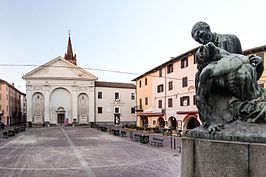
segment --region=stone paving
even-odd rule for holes
[[[71,177],[124,177],[165,177],[180,176],[181,159],[181,155],[178,150],[170,149],[169,142],[165,141],[164,147],[154,147],[147,144],[141,144],[132,140],[128,137],[122,137],[114,136],[106,132],[102,132],[96,129],[80,127],[55,127],[51,128],[31,128],[26,130],[26,132],[22,132],[13,137],[6,139],[0,139],[0,177],[7,177]]]

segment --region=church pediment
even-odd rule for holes
[[[92,80],[97,80],[98,78],[90,73],[79,67],[69,62],[63,58],[62,57],[58,57],[45,64],[40,66],[26,74],[21,78],[26,79],[73,79]]]

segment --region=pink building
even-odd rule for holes
[[[195,103],[195,75],[197,71],[196,67],[197,67],[194,56],[197,49],[197,47],[185,53],[173,58],[159,66],[154,68],[138,77],[132,81],[136,81],[137,89],[136,87],[137,99],[137,107],[142,109],[137,109],[137,126],[156,127],[164,127],[182,129],[191,129],[200,125],[201,124]]]
[[[21,98],[25,97],[25,94],[21,92],[13,86],[15,85],[13,84],[9,84],[9,83],[5,81],[0,79],[0,119],[4,124],[9,125],[14,125],[18,124],[23,123],[23,119],[24,121],[22,110],[23,110],[22,106],[22,102]]]
[[[195,54],[198,48],[195,48],[176,57],[171,58],[170,60],[154,68],[132,80],[136,82],[137,104],[137,126],[142,127],[163,127],[174,128],[184,130],[191,129],[200,125],[201,123],[195,103],[195,75],[197,71],[197,66],[195,58]],[[265,60],[266,46],[261,46],[243,51],[244,55],[256,54],[262,58],[265,66],[266,62]],[[259,81],[258,81],[261,86],[265,88],[266,82],[266,72],[264,71]]]

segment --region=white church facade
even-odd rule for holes
[[[21,77],[26,81],[27,114],[27,123],[42,125],[42,124],[57,125],[70,124],[74,123],[81,124],[87,124],[91,122],[99,123],[103,122],[116,125],[114,117],[116,115],[113,111],[113,116],[107,115],[98,117],[98,107],[96,104],[97,98],[96,94],[98,94],[96,84],[98,78],[85,70],[76,65],[76,55],[73,54],[70,36],[69,38],[67,52],[64,57],[58,57],[45,64],[40,66]],[[131,107],[135,107],[135,100],[123,102],[122,109],[128,109],[128,116],[126,112],[125,120],[119,118],[119,123],[126,122],[134,123],[136,115],[130,112]],[[128,87],[122,89],[127,91],[129,96],[133,93],[135,93],[135,84],[130,84],[120,83],[123,85],[127,85]],[[106,106],[110,109],[113,104],[112,100],[114,96],[108,95],[110,96],[104,98],[104,102],[106,103],[110,102],[110,105]],[[115,93],[118,88],[111,87],[107,90]],[[113,85],[111,82],[105,82]],[[106,117],[103,120],[102,117]]]

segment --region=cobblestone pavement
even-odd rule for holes
[[[155,147],[148,144],[141,144],[132,140],[128,137],[122,137],[114,136],[106,132],[102,132],[96,129],[81,127],[55,127],[51,128],[31,128],[26,130],[26,132],[22,132],[13,137],[6,139],[0,139],[0,177],[30,177],[34,176],[39,177],[84,177],[90,176],[93,177],[166,177],[180,176],[181,156],[177,149],[170,149],[168,137],[164,137],[165,139],[163,147]]]

